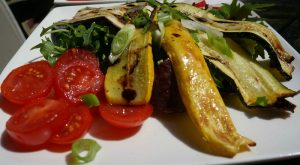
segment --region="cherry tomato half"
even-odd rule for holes
[[[98,58],[92,53],[89,51],[84,49],[72,48],[70,49],[69,49],[60,56],[58,62],[57,60],[56,65],[63,65],[67,63],[71,62],[75,60],[79,60],[88,62],[95,66],[95,67],[99,68],[100,65],[99,62]]]
[[[19,104],[23,104],[29,102],[30,100],[46,96],[48,95],[52,88],[53,83],[52,80],[53,78],[51,68],[48,62],[44,61],[35,62],[28,64],[24,65],[13,70],[10,73],[3,82],[1,86],[1,92],[4,97],[8,100],[14,103]]]
[[[67,123],[69,118],[71,114],[69,107],[66,101],[60,100],[56,100],[44,98],[40,98],[29,103],[12,115],[10,119],[6,122],[6,129],[9,135],[15,140],[22,144],[30,146],[35,146],[40,145],[45,143]]]
[[[90,112],[89,108],[85,105],[81,105],[72,108],[72,114],[69,119],[68,123],[57,133],[50,139],[50,142],[57,144],[69,144],[73,142],[84,135],[90,128],[92,124],[93,119]]]
[[[103,88],[104,82],[104,76],[99,67],[98,63],[98,59],[92,54],[87,51],[75,51],[78,49],[72,49],[68,51],[59,58],[54,67],[53,73],[54,75],[54,88],[57,96],[64,98],[70,102],[70,103],[77,104],[82,102],[80,96],[90,93],[96,94]],[[66,57],[66,54],[71,54],[72,58]],[[67,53],[71,51],[73,53]]]
[[[153,106],[149,104],[134,106],[116,105],[112,105],[106,102],[101,101],[101,103],[99,107],[99,111],[102,118],[110,124],[117,127],[125,128],[136,127],[142,125],[146,119],[150,117],[153,112]]]

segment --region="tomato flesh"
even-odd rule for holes
[[[79,105],[81,106],[73,107],[72,110],[72,114],[69,118],[69,120],[61,130],[53,136],[50,140],[50,142],[57,144],[68,144],[72,143],[76,140],[84,135],[90,128],[92,124],[93,119],[90,112],[89,108],[85,105]]]
[[[117,127],[124,128],[136,127],[142,125],[146,119],[150,117],[151,116],[153,112],[153,108],[151,104],[140,105],[136,106],[116,105],[112,105],[106,102],[101,101],[101,103],[99,107],[99,111],[102,118],[110,124]]]
[[[7,121],[6,126],[6,130],[11,137],[18,142],[25,145],[31,146],[35,146],[40,145],[45,143],[61,128],[66,124],[71,114],[69,107],[66,101],[60,100],[56,100],[45,98],[41,98],[31,102],[23,107],[11,116],[11,118]]]
[[[51,67],[48,62],[44,61],[35,62],[28,64],[24,65],[13,70],[6,78],[3,82],[1,86],[1,92],[4,97],[11,102],[18,104],[23,104],[28,102],[31,100],[42,97],[47,96],[51,90],[53,85],[52,81],[53,77],[52,74]]]
[[[80,51],[76,49],[72,49],[60,57],[54,67],[54,88],[57,96],[64,98],[71,103],[76,104],[83,102],[79,97],[83,95],[89,93],[96,94],[103,88],[104,80],[104,76],[99,67],[99,63],[97,58],[92,54],[82,50]],[[70,57],[66,57],[66,54],[72,56]]]
[[[77,61],[78,60],[87,62],[94,66],[99,68],[100,65],[99,62],[98,58],[92,53],[89,51],[84,49],[72,48],[70,49],[69,49],[60,56],[58,62],[57,60],[56,65],[61,65],[66,64],[73,61]]]
[[[207,4],[205,0],[201,0],[193,5],[196,5],[194,6],[201,8],[206,7]]]
[[[70,102],[75,104],[83,102],[82,101],[79,97],[85,94],[91,93],[95,94],[99,92],[103,85],[104,76],[100,70],[99,68],[92,67],[87,63],[83,61],[74,61],[66,65],[55,67],[54,76],[54,88],[57,95],[64,98]]]

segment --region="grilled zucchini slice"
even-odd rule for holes
[[[204,140],[200,139],[207,150],[213,154],[231,157],[244,150],[249,150],[249,146],[254,145],[256,143],[247,138],[240,135],[237,131],[233,123],[225,105],[219,92],[210,73],[207,65],[201,51],[187,30],[177,21],[171,21],[166,27],[162,45],[171,60],[178,86],[179,91],[183,102],[188,113],[197,130]]]
[[[152,90],[154,78],[154,67],[152,51],[151,43],[152,41],[151,32],[144,33],[141,28],[135,31],[134,37],[129,46],[127,50],[122,53],[120,60],[108,68],[106,75],[105,82],[105,94],[108,101],[113,104],[130,105],[142,105],[148,103],[151,97]]]

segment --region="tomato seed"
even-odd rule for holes
[[[66,90],[69,90],[70,88],[69,84],[65,84],[64,87]]]

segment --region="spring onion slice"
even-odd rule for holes
[[[169,21],[172,20],[172,15],[168,14],[169,13],[159,12],[158,15],[158,21],[163,22],[164,23]]]
[[[198,30],[206,32],[209,32],[215,34],[216,36],[223,37],[223,33],[217,30],[211,28],[199,22],[197,22],[190,20],[185,19],[181,19],[181,24],[186,28],[192,30]]]
[[[111,54],[109,55],[109,59],[111,63],[114,63],[119,57],[122,53],[127,47],[131,41],[134,35],[135,30],[135,26],[132,24],[127,24],[119,31],[113,39],[111,46]]]
[[[165,33],[165,28],[164,23],[159,21],[158,24],[159,29],[161,34],[161,38],[163,38]]]
[[[97,153],[101,148],[101,147],[95,140],[89,139],[80,139],[76,141],[72,144],[72,156],[76,162],[77,163],[87,163],[93,161]]]
[[[89,108],[99,106],[100,104],[100,103],[96,95],[94,94],[86,94],[79,97],[83,100],[83,101]]]

